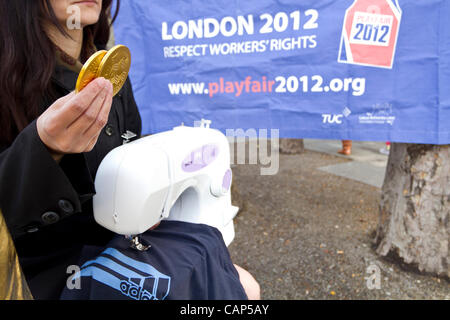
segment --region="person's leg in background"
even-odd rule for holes
[[[380,152],[381,153],[387,155],[389,155],[390,147],[390,142],[386,142],[384,147],[379,150]]]
[[[342,140],[342,149],[337,152],[344,155],[349,155],[351,154],[352,144],[352,140]]]

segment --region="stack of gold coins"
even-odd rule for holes
[[[127,78],[131,63],[131,55],[129,49],[123,45],[117,45],[107,51],[103,50],[99,51],[94,54],[86,61],[79,74],[76,85],[76,93],[80,92],[85,87],[95,78],[102,77],[110,81],[113,86],[113,95],[116,95],[121,89]]]

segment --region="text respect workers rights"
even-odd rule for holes
[[[289,13],[279,12],[273,15],[266,13],[256,17],[252,14],[234,17],[228,16],[221,19],[209,18],[185,21],[181,20],[172,23],[162,22],[161,35],[162,41],[210,39],[220,36],[227,38],[238,36],[251,36],[257,34],[281,33],[287,31],[313,30],[318,28],[319,12],[315,9],[309,9],[303,12],[296,10]],[[176,58],[186,56],[224,55],[248,53],[259,53],[267,51],[292,50],[302,48],[313,48],[317,47],[316,35],[307,35],[280,39],[265,39],[239,42],[205,43],[189,45],[172,45],[163,47],[164,58]],[[261,26],[257,29],[256,20]]]

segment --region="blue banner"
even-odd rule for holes
[[[212,120],[212,127],[220,129],[225,133],[226,129],[279,129],[280,137],[293,138],[347,139],[355,140],[445,144],[450,144],[450,1],[444,0],[281,0],[217,0],[211,1],[189,0],[121,0],[120,12],[114,26],[116,42],[128,46],[132,54],[132,65],[130,73],[136,100],[143,117],[143,133],[154,133],[170,129],[182,123],[192,125],[194,121],[203,118]]]

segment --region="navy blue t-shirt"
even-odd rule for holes
[[[232,262],[227,248],[218,229],[205,225],[174,221],[163,221],[156,229],[148,231],[141,235],[141,241],[152,245],[147,251],[139,251],[130,247],[130,242],[122,236],[117,235],[100,254],[91,259],[85,257],[92,257],[92,249],[86,247],[84,257],[80,260],[81,272],[68,281],[75,284],[77,276],[81,275],[80,288],[70,289],[66,287],[61,295],[61,299],[112,299],[159,300],[170,299],[183,300],[224,299],[248,299],[239,279],[239,275]]]

